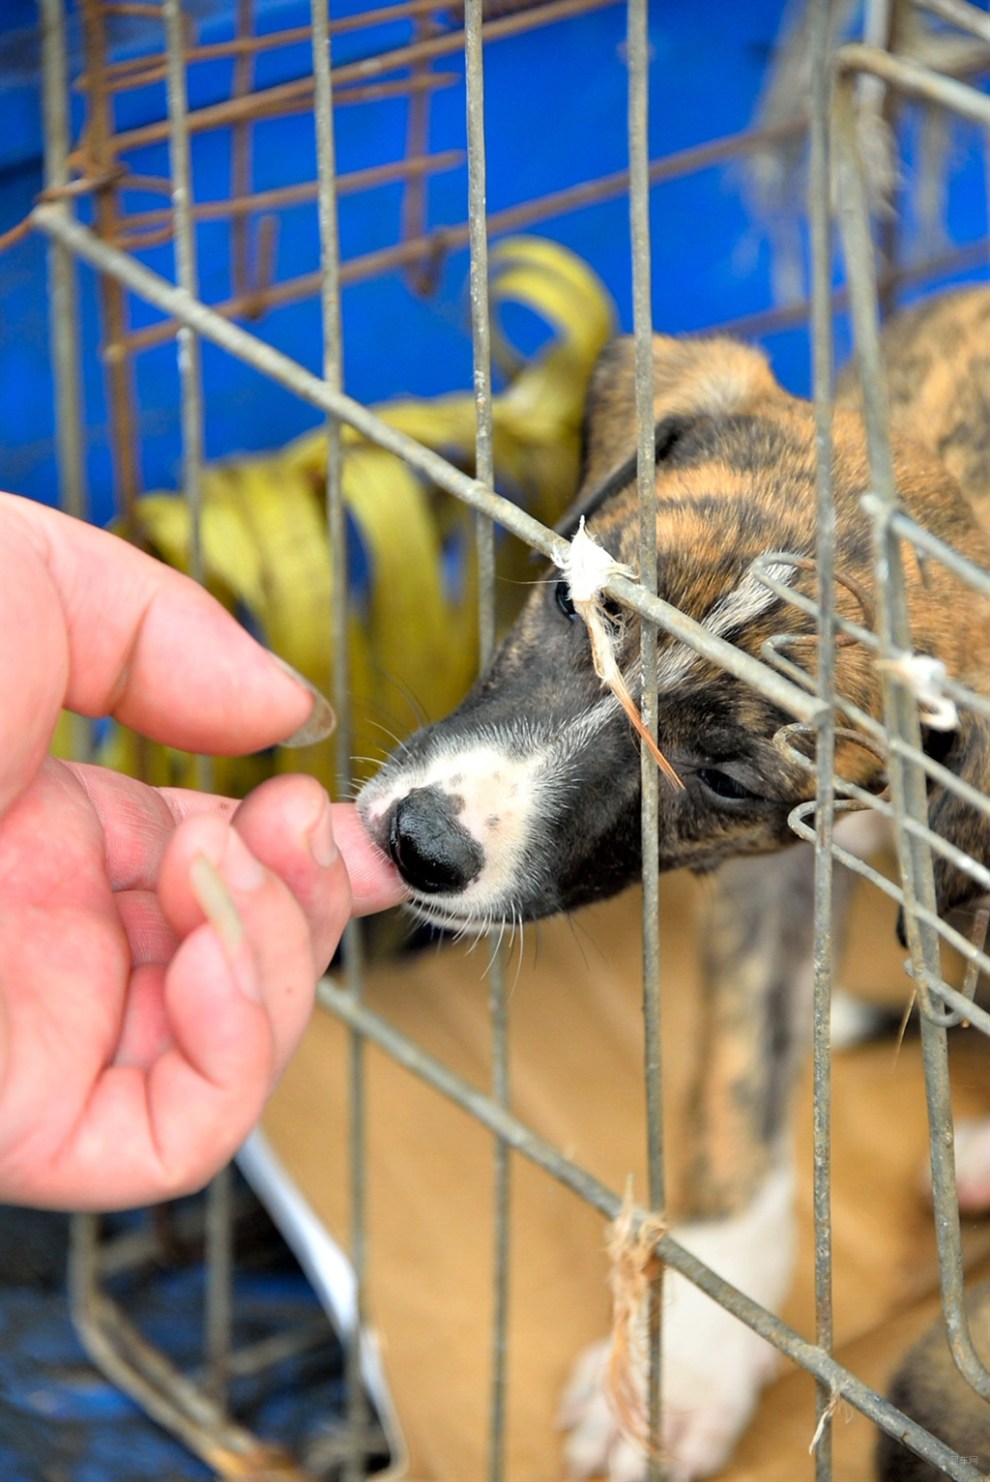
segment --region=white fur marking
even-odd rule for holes
[[[744,576],[738,587],[723,596],[714,606],[703,621],[702,626],[715,636],[721,636],[732,628],[742,626],[763,612],[777,600],[777,594],[769,587],[750,569]],[[793,575],[793,567],[780,563],[775,563],[767,568],[767,577],[784,585]]]
[[[546,777],[547,751],[539,747],[522,757],[509,754],[503,746],[474,741],[468,744],[452,744],[394,778],[386,772],[367,789],[367,816],[373,823],[388,813],[393,805],[416,789],[433,787],[462,800],[457,819],[484,850],[485,864],[480,877],[456,896],[455,914],[460,917],[497,908],[500,902],[511,900],[513,882],[524,865],[534,813],[534,797],[548,790]],[[433,901],[442,908],[453,903],[438,895]],[[498,825],[493,827],[490,820],[497,817]]]
[[[763,613],[777,600],[777,595],[750,569],[737,587],[721,597],[701,622],[701,626],[714,636],[721,637],[734,628],[743,626]],[[696,668],[703,657],[684,643],[678,643],[660,655],[658,665],[658,686],[665,691],[671,690]],[[767,568],[767,576],[779,583],[788,583],[793,579],[794,567],[780,563],[775,563]]]
[[[615,714],[614,703],[609,695],[570,725],[559,729],[521,719],[477,735],[449,738],[418,762],[405,765],[400,754],[364,788],[360,802],[365,819],[373,826],[386,816],[395,804],[418,788],[435,787],[449,797],[459,798],[458,819],[484,851],[484,864],[479,876],[461,893],[413,899],[422,914],[450,926],[482,931],[488,923],[513,915],[521,881],[534,874],[532,834],[567,806],[576,782],[570,764]]]
[[[776,1367],[773,1347],[686,1280],[668,1269],[664,1279],[663,1365],[664,1429],[661,1446],[669,1476],[681,1482],[708,1476],[724,1464],[751,1415],[760,1392]],[[795,1242],[792,1171],[785,1165],[770,1175],[748,1208],[735,1217],[674,1228],[670,1234],[720,1275],[772,1311],[778,1308],[790,1285]],[[604,1394],[605,1345],[598,1345],[579,1361],[563,1403],[561,1421],[571,1432],[565,1454],[574,1477],[604,1475],[627,1482],[644,1482],[648,1465],[641,1449],[623,1440]]]
[[[926,655],[905,653],[892,660],[881,661],[880,667],[885,668],[912,691],[919,705],[919,719],[925,725],[935,730],[948,731],[958,729],[959,717],[955,704],[944,692],[944,681],[948,677],[945,662]]]

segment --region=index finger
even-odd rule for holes
[[[374,913],[402,903],[408,899],[408,890],[391,861],[380,851],[371,839],[353,804],[333,804],[333,832],[345,862],[352,889],[352,915],[359,916]]]
[[[67,671],[60,703],[89,717],[109,714],[150,738],[188,750],[212,753],[245,753],[285,740],[305,723],[314,709],[314,695],[246,632],[222,606],[192,580],[110,534],[18,496],[3,495],[2,504],[4,562],[16,572],[20,561],[40,568],[41,585],[55,595],[65,627]],[[25,634],[25,644],[11,645],[8,679],[18,680],[17,666],[36,662]]]

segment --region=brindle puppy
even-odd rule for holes
[[[718,1271],[772,1309],[788,1290],[792,1233],[788,1113],[791,1089],[807,1036],[811,939],[811,852],[794,844],[787,815],[815,792],[813,775],[773,741],[790,718],[765,697],[667,634],[659,634],[658,744],[685,785],[660,797],[660,866],[715,873],[700,941],[707,993],[695,1089],[690,1203],[677,1236]],[[641,866],[639,749],[625,716],[593,671],[588,636],[559,572],[538,584],[487,674],[450,718],[419,732],[394,755],[360,797],[361,816],[409,882],[415,909],[426,919],[469,930],[530,920],[611,895],[638,877]],[[654,338],[658,593],[713,633],[755,657],[774,634],[804,635],[788,652],[814,672],[814,622],[757,580],[752,563],[770,552],[788,552],[807,564],[778,563],[773,573],[797,592],[815,598],[816,440],[812,408],[781,390],[760,352],[724,338]],[[889,332],[894,467],[902,505],[922,526],[987,565],[990,290],[954,294],[901,319]],[[665,1329],[666,1456],[675,1478],[705,1477],[725,1460],[772,1366],[769,1347],[686,1283],[672,1277]],[[636,567],[638,533],[632,345],[620,339],[605,352],[593,378],[587,407],[585,476],[563,533],[573,534],[582,513],[592,536],[618,560]],[[990,679],[990,611],[943,565],[906,549],[905,566],[914,650],[942,661],[954,677],[982,692]],[[874,599],[871,529],[860,500],[870,485],[863,425],[847,388],[833,419],[838,568],[859,586],[837,588],[839,611],[861,624]],[[584,1363],[565,1404],[571,1470],[637,1480],[644,1472],[642,1453],[621,1439],[600,1390],[600,1355]],[[925,732],[926,743],[945,766],[985,793],[990,776],[988,721],[964,706],[954,730]],[[931,827],[984,864],[990,863],[989,821],[946,789],[931,787]],[[879,672],[866,646],[856,643],[838,649],[838,691],[875,718],[882,714]],[[883,763],[872,750],[846,740],[838,746],[838,773],[871,792],[884,787]],[[935,883],[942,912],[969,905],[977,891],[971,879],[938,858]],[[639,623],[611,603],[620,660],[635,689],[639,660]],[[836,931],[840,931],[845,886],[839,876]]]

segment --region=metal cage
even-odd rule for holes
[[[196,60],[181,0],[139,5],[80,0],[88,115],[83,147],[70,137],[64,0],[43,0],[46,190],[30,221],[48,239],[61,496],[65,509],[85,514],[76,278],[80,263],[99,275],[119,505],[125,516],[141,484],[135,457],[133,359],[154,343],[177,337],[182,410],[183,488],[196,520],[205,442],[199,347],[208,341],[325,415],[329,449],[327,493],[329,549],[340,564],[345,547],[340,471],[342,425],[396,454],[438,489],[477,512],[483,665],[493,649],[493,521],[551,557],[560,537],[494,491],[487,244],[493,231],[541,220],[563,204],[629,194],[637,367],[639,489],[647,526],[653,493],[650,193],[657,181],[767,144],[758,130],[669,158],[648,158],[648,3],[628,3],[628,174],[580,184],[487,218],[483,48],[495,36],[595,8],[595,0],[451,7],[410,0],[335,22],[322,0],[312,4],[312,75],[299,86],[252,90],[247,59],[287,38],[251,35],[251,4],[239,4],[240,32],[221,54],[235,63],[228,99],[190,107],[186,71]],[[711,637],[641,584],[623,588],[623,598],[642,618],[647,682],[652,634],[661,629],[738,674],[817,737],[818,798],[792,825],[815,849],[817,946],[814,1027],[817,1327],[813,1340],[799,1334],[715,1275],[666,1233],[656,1240],[656,1254],[812,1374],[818,1385],[817,1477],[831,1478],[830,1423],[837,1395],[959,1482],[977,1482],[978,1469],[893,1408],[832,1356],[829,1206],[829,1046],[831,865],[835,858],[866,874],[868,870],[832,843],[833,815],[849,805],[877,809],[894,821],[901,884],[869,877],[903,906],[921,1020],[943,1303],[956,1362],[976,1390],[990,1395],[990,1380],[967,1333],[949,1106],[948,1029],[963,1020],[988,1035],[990,1016],[973,1001],[978,976],[990,972],[983,939],[968,941],[936,917],[932,883],[932,852],[945,847],[927,830],[925,783],[937,766],[921,750],[917,705],[908,687],[888,668],[883,725],[855,717],[889,759],[889,801],[857,794],[833,774],[837,698],[831,689],[837,635],[851,629],[834,611],[828,460],[834,308],[829,174],[834,150],[846,171],[839,215],[858,363],[867,394],[875,561],[887,574],[875,634],[853,633],[887,659],[910,649],[900,573],[903,544],[951,567],[986,602],[990,576],[945,547],[900,512],[890,472],[878,344],[879,304],[891,278],[878,285],[877,257],[855,123],[858,80],[868,77],[888,105],[905,96],[985,126],[987,99],[967,83],[877,45],[856,42],[830,54],[829,0],[814,0],[808,13],[814,63],[810,118],[769,131],[773,138],[810,131],[815,398],[820,436],[820,679],[817,686],[776,652],[759,664]],[[469,242],[477,433],[476,468],[470,475],[388,425],[342,388],[340,300],[342,285],[398,265],[428,276],[439,251]],[[362,943],[353,929],[346,946],[346,981],[324,980],[319,1000],[351,1030],[352,1251],[360,1292],[366,1261],[362,1194],[364,1045],[375,1043],[492,1133],[496,1212],[488,1477],[506,1479],[504,1451],[510,1150],[530,1160],[613,1220],[622,1197],[522,1123],[512,1110],[505,974],[497,953],[490,974],[494,1080],[486,1096],[426,1054],[362,1001]],[[318,209],[322,255],[319,273],[286,285],[237,277],[227,301],[210,305],[200,296],[196,227],[207,212],[193,200],[189,150],[197,132],[222,126],[237,132],[280,109],[313,112],[317,141],[318,177],[303,194]],[[104,1257],[95,1218],[76,1219],[71,1276],[74,1317],[93,1362],[224,1476],[309,1475],[247,1434],[227,1413],[223,1392],[229,1364],[230,1194],[223,1176],[210,1194],[207,1380],[195,1383],[142,1341],[101,1287]],[[409,191],[406,235],[372,260],[343,260],[339,246],[333,108],[360,87],[404,89],[411,101],[409,157],[397,172]],[[434,84],[424,66],[463,49],[466,81],[468,198],[463,224],[432,236],[418,213],[417,191],[430,170],[421,109]],[[167,205],[131,220],[121,215],[118,188],[126,156],[152,129],[115,123],[114,98],[164,76],[169,117],[153,127],[170,152]],[[647,1067],[657,1067],[663,972],[657,926],[657,773],[648,759],[643,766],[644,911],[643,924]],[[322,309],[323,373],[306,370],[242,323],[281,301],[318,293]],[[443,30],[424,29],[416,43],[339,70],[330,64],[335,33],[386,16],[425,17],[446,8]],[[127,11],[162,24],[153,53],[112,64],[107,57],[106,20]],[[350,746],[345,608],[341,594],[326,621],[335,652],[340,774],[346,779]],[[360,1320],[350,1339],[351,1423],[347,1477],[365,1476]],[[664,1208],[664,1161],[658,1074],[647,1068],[650,1209]],[[986,14],[960,0],[909,0],[989,46]],[[280,202],[256,199],[241,179],[218,211],[239,220]],[[138,251],[164,236],[175,239],[175,278],[149,269]],[[945,982],[940,963],[948,939],[970,965],[962,992]],[[152,328],[129,325],[127,304],[151,305],[164,317]],[[953,689],[955,701],[987,715],[984,698]],[[93,198],[92,221],[84,225],[76,208],[82,193]],[[779,314],[788,323],[809,312],[805,304]],[[346,592],[346,569],[339,567],[336,592]],[[653,1424],[662,1398],[653,1386]],[[962,860],[976,879],[986,870]]]

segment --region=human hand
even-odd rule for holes
[[[58,762],[46,755],[61,706],[92,716],[109,714],[153,739],[194,751],[241,754],[285,740],[308,720],[314,698],[192,581],[106,533],[14,496],[0,498],[0,1199],[55,1207],[106,1209],[161,1200],[199,1187],[232,1155],[250,1130],[308,1021],[316,983],[350,918],[402,900],[405,887],[367,838],[351,805],[332,805],[314,778],[273,778],[240,804],[206,794],[150,787],[103,768]]]

